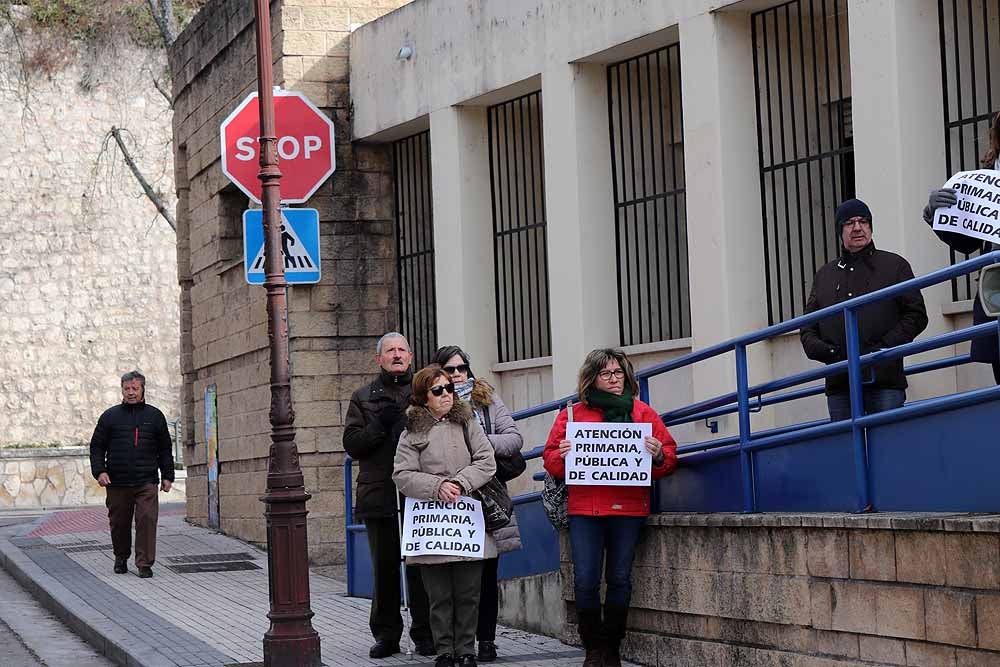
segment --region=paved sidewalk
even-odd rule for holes
[[[139,579],[131,562],[129,576],[112,574],[113,559],[104,508],[94,508],[57,512],[29,523],[0,529],[0,563],[55,614],[100,651],[121,665],[152,667],[215,667],[262,662],[262,636],[267,629],[268,587],[266,554],[240,541],[191,525],[183,521],[183,505],[161,505],[157,559],[153,579]],[[372,640],[367,625],[369,601],[346,597],[346,586],[337,580],[313,574],[310,581],[314,628],[321,634],[323,663],[331,667],[367,665],[432,665],[432,657],[397,655],[385,660],[371,660],[366,655]],[[580,665],[583,652],[553,639],[502,627],[498,629],[497,645],[502,658],[493,664],[524,667]]]

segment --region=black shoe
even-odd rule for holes
[[[459,664],[455,660],[451,654],[443,654],[438,656],[434,664],[434,667],[454,667]]]
[[[147,566],[142,566],[138,568],[138,574],[139,578],[153,578],[153,573],[151,567]]]
[[[114,574],[124,574],[128,572],[127,565],[127,558],[117,558],[116,556],[114,566]]]
[[[423,640],[421,641],[415,641],[415,649],[418,654],[424,656],[434,656],[436,653],[435,645],[433,640]]]
[[[381,640],[376,640],[375,644],[370,649],[369,654],[370,658],[376,659],[385,658],[400,652],[400,649],[398,641],[392,642]]]
[[[455,667],[477,667],[477,663],[476,656],[472,654],[466,654],[456,659],[454,663]]]
[[[478,660],[482,662],[491,662],[497,659],[497,649],[494,641],[488,640],[479,641],[478,648]]]

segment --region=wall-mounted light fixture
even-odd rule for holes
[[[396,56],[396,60],[409,60],[413,56],[414,50],[411,45],[406,44],[401,47],[398,52]]]

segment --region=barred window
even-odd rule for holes
[[[840,202],[855,196],[848,27],[846,0],[795,0],[751,14],[760,180],[768,317],[771,324],[803,314],[813,276],[818,268],[838,255],[841,244],[834,225],[834,210]]]
[[[980,159],[988,148],[990,122],[1000,103],[1000,0],[939,0],[938,7],[944,112],[945,160],[945,174],[942,182],[957,171],[980,169]],[[972,274],[952,279],[952,300],[972,299],[975,293]],[[956,263],[978,254],[964,255],[951,250],[951,262]]]
[[[620,345],[631,345],[688,337],[691,333],[688,253],[679,46],[675,44],[609,66],[607,75],[612,174],[614,196]]]
[[[542,133],[541,92],[535,92],[488,108],[488,128],[491,194],[494,229],[494,258],[498,359],[502,362],[550,356],[550,327],[544,187],[544,165]]]
[[[429,363],[437,344],[432,198],[431,191],[430,134],[426,131],[397,141],[393,145],[393,167],[395,182],[395,203],[397,258],[398,319],[400,332],[406,336],[412,348],[415,368],[420,368]]]

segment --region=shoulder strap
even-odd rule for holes
[[[484,428],[485,433],[488,434],[492,433],[492,426],[489,411],[489,406],[484,406],[482,412],[483,416]]]
[[[468,422],[463,422],[462,425],[463,435],[466,446],[470,454],[470,460],[472,457],[472,450],[471,445],[469,440],[468,427]]]

